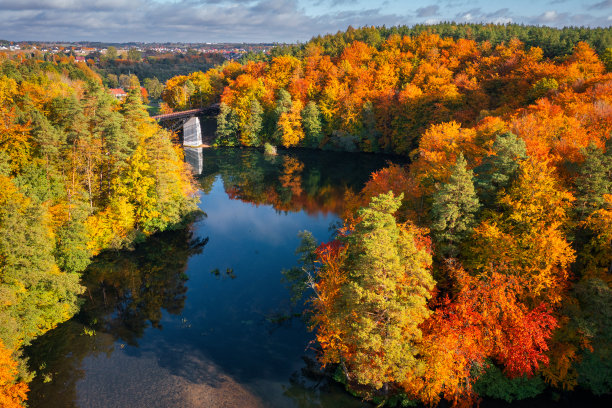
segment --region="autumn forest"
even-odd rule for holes
[[[513,401],[549,392],[559,395],[579,391],[605,397],[612,389],[612,30],[440,24],[435,26],[354,29],[226,62],[211,69],[168,78],[160,97],[162,114],[220,104],[213,148],[258,149],[358,152],[402,158],[373,173],[360,191],[347,188],[326,208],[340,216],[331,240],[319,243],[308,231],[301,232],[295,268],[283,270],[283,278],[304,310],[319,365],[356,398],[387,406],[435,406],[444,400],[453,406],[472,407],[484,397]],[[133,87],[122,102],[113,98],[104,87],[106,73],[67,58],[51,60],[0,56],[0,406],[25,407],[29,382],[35,374],[22,352],[34,339],[72,317],[79,310],[88,277],[82,275],[91,261],[143,242],[164,230],[183,230],[198,216],[197,184],[185,161],[178,137],[149,118],[140,87]],[[290,199],[269,190],[256,192],[248,184],[248,174],[226,189],[228,196],[255,204],[271,204],[279,211],[307,211],[324,197],[304,190],[295,178],[304,165],[285,156],[281,181]]]

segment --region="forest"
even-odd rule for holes
[[[22,407],[32,374],[20,351],[34,339],[72,317],[80,308],[79,296],[85,289],[80,276],[94,256],[106,250],[128,248],[157,232],[182,227],[197,211],[194,180],[183,158],[182,148],[174,143],[174,135],[158,126],[150,117],[143,106],[139,89],[132,89],[123,101],[118,101],[103,87],[101,78],[84,63],[44,61],[18,58],[0,60],[0,202],[0,407]]]
[[[547,392],[557,395],[582,389],[598,396],[612,393],[612,287],[612,29],[440,24],[431,26],[351,29],[234,62],[168,79],[161,94],[165,113],[220,103],[215,146],[257,147],[265,145],[398,155],[410,162],[375,171],[361,192],[343,191],[343,205],[328,210],[341,212],[342,221],[330,242],[319,243],[306,231],[297,253],[301,265],[283,274],[306,306],[320,364],[335,373],[333,377],[360,398],[389,406],[435,405],[444,400],[455,406],[473,406],[482,396],[514,401]],[[113,263],[113,250],[134,247],[158,231],[178,229],[196,214],[195,184],[172,135],[149,118],[137,85],[119,102],[106,91],[102,78],[86,64],[68,60],[0,59],[0,317],[0,406],[19,407],[25,403],[31,374],[21,352],[32,340],[74,316],[83,302],[78,298],[88,287],[91,299],[83,311],[95,315],[100,301],[96,267]],[[275,190],[245,189],[252,174],[236,176],[227,168],[220,172],[232,197],[257,203],[272,201],[277,210],[312,208],[325,194],[301,190],[301,162],[283,157],[283,173]],[[136,279],[142,283],[162,252],[154,247],[144,260],[138,257],[109,271],[109,303],[130,303],[136,311],[134,327],[141,330],[143,320],[159,321],[160,307],[146,292],[113,293],[112,282],[122,280],[124,270],[137,270]],[[155,287],[169,289],[168,308],[181,310],[184,290],[182,276],[170,267]],[[96,327],[113,327],[112,314],[101,319]],[[95,255],[92,276],[80,277]],[[183,264],[194,248],[185,248],[178,263]],[[138,334],[116,333],[128,342]]]
[[[226,59],[220,54],[188,53],[190,54],[166,54],[146,56],[137,59],[101,58],[95,66],[97,70],[103,78],[107,80],[110,87],[117,87],[117,78],[123,75],[135,75],[142,83],[147,78],[157,78],[162,84],[167,80],[176,75],[183,75],[198,71],[205,71],[213,67],[222,63]]]
[[[436,404],[443,399],[456,406],[472,406],[482,395],[511,401],[538,395],[548,389],[558,394],[578,389],[601,395],[612,393],[612,335],[609,324],[612,312],[612,53],[611,29],[556,29],[515,26],[438,25],[433,27],[361,29],[315,39],[305,44],[272,51],[271,55],[170,79],[162,94],[167,112],[220,102],[216,144],[220,146],[293,146],[336,150],[391,153],[409,157],[409,166],[392,165],[375,173],[360,194],[347,194],[342,225],[331,242],[318,243],[306,232],[298,250],[301,266],[285,274],[303,292],[322,365],[336,368],[335,378],[361,398],[390,405]]]

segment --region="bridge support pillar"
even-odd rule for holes
[[[186,162],[191,165],[193,171],[196,175],[200,175],[203,170],[203,149],[200,147],[196,148],[188,147],[184,149],[185,159]]]
[[[184,123],[183,128],[183,146],[200,146],[203,144],[201,127],[199,118],[196,115]]]

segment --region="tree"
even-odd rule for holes
[[[0,405],[4,408],[23,408],[27,397],[28,387],[26,383],[17,380],[17,363],[12,358],[10,349],[6,349],[1,339],[0,342]]]
[[[293,106],[291,96],[285,89],[280,89],[277,94],[277,97],[273,113],[272,120],[272,131],[270,132],[273,136],[274,144],[279,145],[281,144],[281,133],[277,133],[278,127],[278,122],[282,114],[290,111]]]
[[[474,231],[467,262],[482,276],[500,273],[516,276],[521,279],[521,287],[520,300],[530,305],[536,305],[542,302],[555,305],[560,303],[569,278],[569,267],[575,259],[575,253],[566,238],[564,228],[568,220],[568,209],[574,200],[573,196],[563,188],[554,173],[555,169],[547,161],[537,161],[532,158],[522,163],[517,179],[510,188],[499,200],[501,212],[490,212]]]
[[[577,368],[580,384],[597,395],[609,394],[612,390],[612,362],[609,357],[612,352],[612,329],[609,323],[612,313],[612,290],[609,284],[599,278],[583,280],[576,285],[574,292],[581,307],[575,308],[572,314],[573,322],[577,327],[584,331],[588,339],[589,345],[583,352],[582,358]]]
[[[612,48],[608,48],[601,54],[601,59],[605,66],[607,72],[611,72],[612,70]]]
[[[113,61],[117,59],[117,55],[118,56],[116,47],[112,46],[108,46],[107,49],[105,56],[105,60],[106,59],[109,61]]]
[[[220,146],[234,146],[238,145],[238,139],[237,134],[239,125],[237,116],[230,107],[223,103],[220,104],[220,112],[217,118],[217,129],[216,133],[217,137],[215,143]]]
[[[119,77],[119,86],[123,89],[127,91],[130,88],[131,84],[131,80],[130,75],[121,74]]]
[[[322,271],[321,279],[316,286],[318,293],[315,302],[315,314],[314,321],[317,327],[317,338],[323,349],[322,362],[340,363],[349,382],[369,386],[386,394],[392,384],[417,375],[422,368],[418,343],[421,337],[420,325],[430,314],[427,304],[434,282],[430,273],[431,257],[422,244],[420,232],[411,224],[397,224],[393,215],[401,203],[401,196],[395,197],[390,193],[374,197],[368,207],[359,210],[359,221],[351,233],[340,240],[341,244],[318,250]],[[327,288],[335,284],[324,280],[333,276],[341,277],[338,293],[329,305]],[[340,251],[344,254],[340,257],[332,255]],[[328,268],[336,271],[331,276]]]
[[[323,137],[322,128],[320,117],[320,112],[315,102],[313,101],[309,101],[301,112],[302,124],[304,131],[303,145],[307,147],[314,148],[319,147]]]
[[[460,154],[455,164],[451,169],[450,179],[434,194],[431,212],[431,228],[443,255],[453,257],[458,255],[459,244],[471,233],[476,221],[475,216],[480,206],[474,187],[472,171],[467,169],[467,163],[462,154]]]
[[[533,103],[538,99],[549,95],[549,94],[558,90],[559,86],[558,82],[553,78],[543,78],[534,84],[531,89],[528,95],[529,101]]]
[[[612,141],[605,152],[591,143],[584,151],[585,158],[578,170],[578,176],[575,180],[576,192],[576,202],[575,207],[581,218],[583,219],[604,206],[604,194],[612,194]]]
[[[492,150],[491,154],[485,157],[480,165],[474,169],[480,200],[486,207],[490,207],[494,205],[498,193],[502,193],[508,188],[515,177],[520,167],[520,163],[527,158],[525,142],[512,133],[508,132],[497,136],[492,146]]]
[[[436,405],[442,396],[454,405],[471,406],[477,399],[473,387],[489,361],[501,366],[508,377],[513,378],[523,375],[531,375],[540,368],[548,364],[548,343],[558,322],[544,304],[532,309],[519,300],[521,281],[511,276],[495,273],[483,279],[472,277],[457,263],[450,261],[445,265],[448,273],[456,283],[455,296],[442,299],[432,316],[422,326],[424,334],[421,349],[425,369],[421,376],[401,384],[406,390],[428,404]]]
[[[146,78],[144,81],[144,86],[147,91],[149,95],[152,99],[158,99],[160,98],[164,88],[163,84],[157,79],[157,76],[152,78]]]
[[[142,58],[142,53],[136,48],[130,48],[127,53],[127,59],[130,61],[140,61]]]
[[[35,337],[45,332],[71,317],[78,310],[77,297],[82,291],[77,274],[61,272],[55,262],[54,256],[55,242],[51,228],[49,215],[45,207],[21,194],[11,180],[5,176],[0,176],[0,191],[4,191],[0,199],[0,283],[4,300],[0,306],[0,339],[10,348],[16,349],[23,344],[28,344]]]
[[[280,116],[277,123],[277,128],[275,134],[275,138],[280,141],[283,146],[288,147],[297,145],[304,139],[304,132],[301,123],[301,117],[302,105],[300,101],[295,101],[292,105],[291,110],[287,112],[283,112]]]
[[[115,74],[108,74],[107,76],[108,82],[108,86],[111,88],[118,88],[119,86],[119,79],[117,75]]]
[[[261,133],[263,126],[263,110],[256,98],[251,103],[251,110],[246,126],[243,127],[240,138],[243,145],[248,146],[257,146],[261,145]]]

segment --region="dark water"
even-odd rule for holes
[[[345,194],[360,190],[371,172],[384,166],[386,159],[378,156],[304,151],[284,153],[270,159],[255,150],[238,149],[214,150],[187,150],[186,159],[195,167],[201,188],[201,209],[207,214],[188,229],[159,234],[131,251],[105,253],[96,259],[83,277],[87,289],[79,315],[39,339],[28,351],[32,368],[40,373],[31,385],[30,407],[235,407],[261,406],[284,407],[357,407],[365,405],[326,379],[317,369],[309,343],[313,337],[300,317],[301,307],[291,305],[289,292],[281,280],[281,270],[295,265],[299,230],[309,229],[319,241],[330,239],[330,224],[337,222]]]

